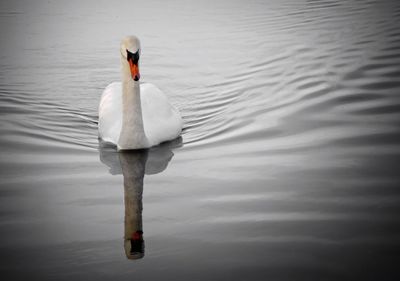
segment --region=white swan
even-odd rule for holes
[[[98,124],[99,136],[102,140],[116,145],[118,150],[140,149],[152,147],[166,141],[172,140],[178,137],[182,130],[182,120],[179,112],[174,106],[170,104],[165,94],[152,84],[148,83],[140,83],[139,60],[141,52],[140,42],[136,36],[128,36],[122,40],[120,50],[121,54],[122,74],[122,82],[113,82],[106,87],[102,95],[99,106],[99,122]]]

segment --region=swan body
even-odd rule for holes
[[[158,88],[150,83],[139,83],[140,76],[138,63],[140,54],[140,42],[135,36],[125,37],[121,44],[122,82],[114,82],[108,85],[103,92],[99,106],[99,125],[98,123],[99,136],[103,141],[111,143],[117,146],[118,150],[141,149],[155,146],[163,142],[172,140],[180,136],[182,128],[182,120],[179,112],[168,100],[167,96]]]
[[[154,146],[166,141],[175,139],[180,135],[182,127],[182,121],[178,110],[170,104],[166,96],[155,85],[148,83],[140,83],[140,89],[141,105],[144,130],[144,133],[148,142],[143,148]],[[117,145],[120,136],[122,124],[122,82],[113,82],[107,86],[102,95],[99,107],[99,135],[103,141]]]

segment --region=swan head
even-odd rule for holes
[[[139,60],[141,52],[140,42],[138,38],[135,36],[127,36],[122,40],[120,50],[122,58],[122,61],[126,63],[124,64],[129,64],[130,73],[133,80],[135,81],[139,81],[140,77],[139,66]]]

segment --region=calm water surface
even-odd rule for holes
[[[400,20],[400,1],[182,1],[44,1],[18,1],[1,1],[0,8],[1,51],[0,56],[0,271],[3,280],[379,280],[399,280],[400,230]],[[111,82],[120,80],[119,43],[122,36],[136,34],[142,41],[141,73],[143,80],[157,84],[181,111],[185,124],[182,139],[145,151],[122,154],[99,143],[97,136],[97,107],[102,90]]]

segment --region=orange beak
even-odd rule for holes
[[[132,59],[129,59],[129,62],[132,79],[135,81],[138,81],[140,78],[140,76],[138,64],[135,64]]]

